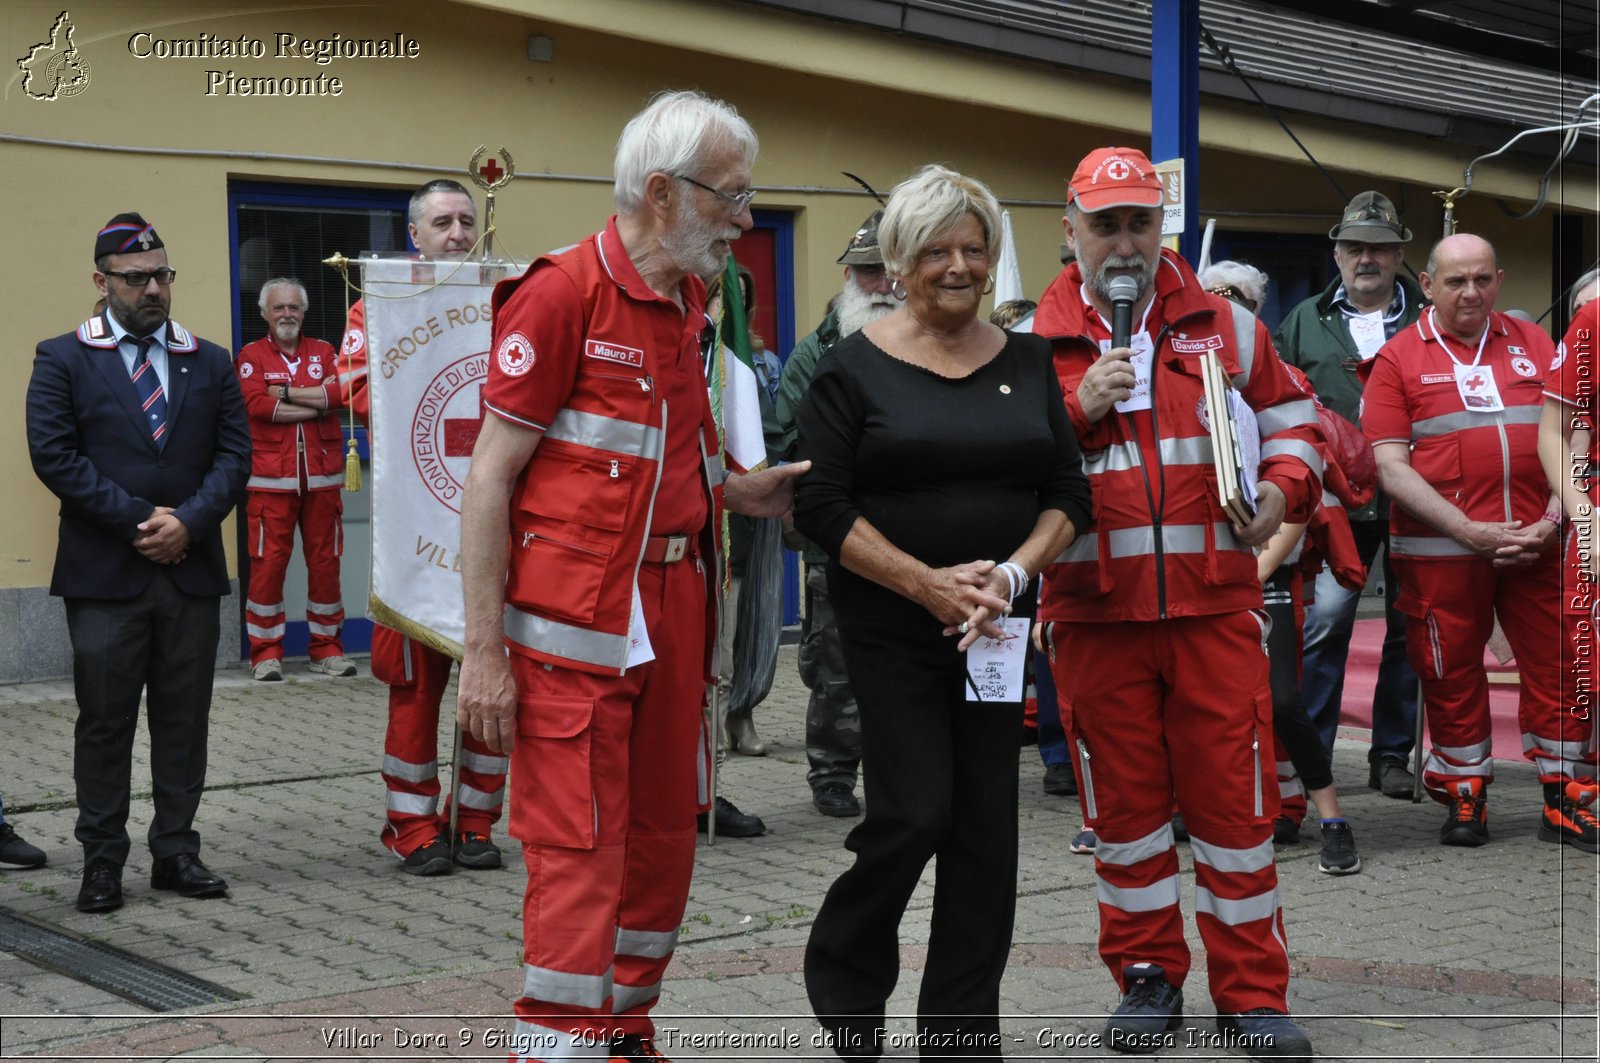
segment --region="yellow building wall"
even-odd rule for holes
[[[1061,197],[1076,159],[1100,143],[1148,145],[1149,103],[1145,86],[926,43],[725,0],[500,0],[490,3],[409,2],[378,6],[277,9],[234,3],[73,4],[74,41],[91,73],[82,93],[50,101],[28,99],[15,66],[0,68],[0,185],[11,205],[4,259],[18,369],[24,372],[34,341],[74,328],[93,304],[91,249],[97,227],[119,210],[140,210],[162,234],[180,278],[173,288],[173,315],[201,335],[226,344],[232,334],[227,195],[231,178],[411,188],[430,175],[458,176],[478,144],[510,151],[520,177],[499,194],[499,251],[520,258],[575,241],[599,226],[610,211],[610,160],[621,125],[657,90],[694,86],[735,103],[761,135],[757,205],[795,215],[795,320],[797,336],[813,328],[842,277],[834,261],[872,204],[839,171],[857,172],[884,191],[924,162],[941,162],[986,180],[1011,209],[1027,293],[1036,298],[1058,267]],[[1250,211],[1226,228],[1325,233],[1340,204],[1277,127],[1253,107],[1209,102],[1203,111],[1200,210]],[[1405,192],[1418,267],[1439,227],[1430,191],[1455,185],[1472,152],[1295,114],[1293,126],[1347,187]],[[46,585],[54,551],[55,503],[29,469],[22,432],[24,396],[19,380],[0,396],[0,416],[16,428],[0,456],[0,481],[12,516],[0,525],[0,589]],[[1548,211],[1531,222],[1509,223],[1489,197],[1505,197],[1520,209],[1534,195],[1533,163],[1486,166],[1461,218],[1499,243],[1509,276],[1505,305],[1544,306],[1551,285]],[[306,39],[407,37],[420,46],[416,59],[340,59],[326,65],[273,55],[278,32]],[[292,98],[208,95],[208,70],[233,70],[239,77],[339,77],[342,94]],[[136,58],[128,44],[141,31],[154,39],[260,39],[268,58]],[[47,36],[61,6],[22,2],[0,13],[0,56],[19,57]],[[1570,209],[1595,211],[1594,173],[1571,174],[1563,192]],[[553,62],[532,62],[526,50],[533,33],[553,40]],[[141,150],[114,153],[81,145],[115,145]]]

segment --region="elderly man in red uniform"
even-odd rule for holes
[[[1265,327],[1240,306],[1204,291],[1186,262],[1161,249],[1161,185],[1147,156],[1134,148],[1102,148],[1082,160],[1069,185],[1063,231],[1077,257],[1043,293],[1034,330],[1048,338],[1094,494],[1096,526],[1047,570],[1042,608],[1058,691],[1074,706],[1073,729],[1085,810],[1095,830],[1101,953],[1124,995],[1106,1027],[1106,1043],[1120,1052],[1150,1052],[1176,1041],[1190,961],[1179,904],[1178,861],[1171,822],[1174,796],[1187,825],[1195,861],[1195,920],[1207,950],[1210,988],[1223,1038],[1255,1055],[1305,1060],[1310,1038],[1287,1014],[1288,963],[1271,838],[1279,798],[1271,780],[1272,728],[1260,590],[1252,547],[1267,541],[1283,520],[1305,523],[1320,495],[1320,431],[1313,401],[1294,384],[1274,351]],[[1259,421],[1262,442],[1255,517],[1245,526],[1232,525],[1219,501],[1198,356],[1213,352]],[[1130,343],[1113,348],[1111,284],[1122,277],[1135,281]]]
[[[1567,782],[1594,778],[1594,753],[1562,708],[1560,498],[1553,496],[1539,461],[1537,441],[1545,371],[1554,359],[1554,345],[1540,328],[1493,311],[1503,274],[1491,244],[1476,235],[1458,234],[1437,243],[1420,280],[1433,306],[1367,363],[1361,426],[1372,441],[1382,487],[1393,499],[1390,542],[1401,591],[1396,607],[1407,616],[1407,652],[1421,680],[1432,746],[1424,767],[1424,783],[1431,796],[1448,806],[1440,843],[1455,846],[1481,846],[1489,840],[1485,794],[1494,777],[1491,716],[1483,654],[1496,615],[1516,657],[1520,675],[1519,717],[1525,752],[1538,768],[1550,815],[1562,816]]]
[[[519,1059],[658,1059],[651,1018],[687,900],[694,853],[696,811],[709,805],[700,707],[713,672],[717,506],[756,516],[782,516],[804,462],[725,480],[697,348],[705,290],[700,278],[726,259],[730,242],[749,228],[755,134],[730,106],[690,91],[661,95],[629,122],[617,144],[614,197],[618,212],[605,229],[564,252],[540,258],[525,275],[497,288],[484,427],[475,448],[463,506],[462,539],[467,626],[458,718],[474,735],[513,756],[511,830],[522,842],[528,875],[523,915],[525,968],[515,1033]]]
[[[451,781],[458,807],[456,836],[449,838],[450,802],[440,808],[437,740],[441,701],[454,663],[451,657],[381,624],[373,624],[372,674],[390,687],[382,773],[386,790],[386,821],[380,840],[400,859],[403,872],[420,876],[448,874],[454,865],[470,869],[492,869],[502,867],[502,854],[489,835],[501,814],[508,759],[469,736],[463,736],[459,777]],[[410,200],[408,235],[425,259],[455,261],[470,255],[477,241],[477,219],[473,197],[456,180],[438,179],[419,186]],[[353,410],[364,421],[368,419],[367,350],[363,300],[353,306],[340,354],[340,375]]]
[[[252,472],[247,485],[247,549],[251,559],[246,621],[254,680],[281,681],[286,616],[282,597],[285,574],[298,526],[306,568],[310,671],[341,677],[355,676],[357,667],[344,653],[340,636],[344,617],[341,590],[343,447],[337,412],[342,403],[335,367],[336,351],[328,342],[301,334],[308,301],[304,286],[293,278],[276,278],[264,284],[258,300],[269,334],[241,348],[235,363],[252,433]]]

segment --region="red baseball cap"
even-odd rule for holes
[[[1153,165],[1145,154],[1137,149],[1125,147],[1107,147],[1093,150],[1080,162],[1069,183],[1066,203],[1076,203],[1081,211],[1092,212],[1114,207],[1159,207],[1162,202],[1162,185]]]

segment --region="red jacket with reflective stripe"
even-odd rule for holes
[[[625,365],[599,357],[579,357],[570,395],[543,435],[515,491],[512,504],[509,576],[506,589],[508,646],[527,656],[598,674],[620,674],[625,670],[635,577],[642,558],[666,444],[666,418],[691,417],[701,423],[699,460],[714,504],[700,541],[700,555],[714,574],[721,493],[721,464],[715,424],[705,388],[697,388],[698,408],[667,410],[653,383],[659,372],[656,345],[659,309],[628,296],[600,258],[597,235],[560,254],[542,257],[521,277],[504,281],[495,288],[494,352],[515,323],[503,320],[502,308],[521,283],[539,269],[556,268],[569,275],[585,312],[584,349],[640,351],[642,365]],[[496,407],[491,390],[500,369],[496,354],[490,360],[489,412],[521,424],[523,419]],[[709,594],[705,625],[708,673],[715,629],[715,595]],[[688,315],[699,316],[704,289],[692,280],[685,285]]]
[[[1452,357],[1436,336],[1431,308],[1415,323],[1393,337],[1360,371],[1368,377],[1363,392],[1362,426],[1371,443],[1409,443],[1411,466],[1445,499],[1473,520],[1495,522],[1519,520],[1528,527],[1541,518],[1552,495],[1537,454],[1538,423],[1543,402],[1543,380],[1554,356],[1554,344],[1538,326],[1492,312],[1480,364],[1491,369],[1505,410],[1495,413],[1469,412],[1457,386]],[[1416,558],[1478,556],[1395,504],[1390,511],[1392,554]],[[1455,357],[1469,364],[1476,351],[1450,338]]]
[[[344,443],[338,412],[342,398],[336,377],[336,350],[325,341],[302,336],[297,350],[298,362],[293,372],[270,336],[243,346],[234,362],[252,433],[252,471],[247,486],[250,490],[298,492],[300,471],[297,455],[303,438],[308,488],[312,490],[337,490],[344,485]],[[320,387],[327,397],[328,411],[321,417],[299,422],[276,422],[271,419],[282,402],[267,391],[283,383],[296,388]]]
[[[1154,342],[1151,410],[1126,415],[1113,410],[1093,424],[1085,418],[1076,393],[1084,375],[1101,351],[1086,322],[1078,264],[1068,265],[1045,292],[1035,318],[1035,331],[1051,339],[1065,402],[1078,436],[1094,498],[1095,525],[1046,570],[1040,619],[1066,621],[1147,620],[1221,613],[1262,606],[1254,552],[1236,539],[1217,497],[1217,480],[1204,407],[1198,356],[1212,350],[1261,422],[1263,459],[1258,479],[1274,483],[1284,492],[1288,521],[1306,523],[1321,495],[1321,432],[1312,397],[1297,387],[1276,355],[1265,327],[1245,310],[1202,289],[1186,262],[1163,250],[1154,282],[1160,302],[1147,322]]]

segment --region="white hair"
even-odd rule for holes
[[[998,202],[988,187],[980,181],[937,164],[929,164],[893,188],[879,226],[878,238],[885,265],[893,273],[904,276],[913,272],[920,253],[929,243],[951,231],[969,213],[976,216],[984,232],[990,262],[998,261],[1001,238],[1001,211]]]
[[[1590,270],[1581,276],[1569,289],[1569,302],[1568,311],[1569,317],[1575,315],[1582,305],[1596,297],[1592,294],[1580,302],[1580,297],[1593,285],[1600,282],[1600,268]]]
[[[1199,273],[1198,278],[1202,287],[1208,290],[1230,286],[1236,288],[1247,298],[1254,302],[1258,311],[1264,303],[1269,280],[1266,274],[1256,267],[1244,262],[1229,260],[1216,261]]]
[[[275,288],[282,287],[292,287],[298,291],[301,311],[309,309],[307,289],[298,279],[286,277],[279,277],[267,281],[261,288],[258,301],[259,307],[264,313],[267,309],[269,293]]]
[[[695,176],[707,152],[730,141],[742,152],[746,166],[752,166],[760,144],[754,130],[733,106],[692,90],[661,93],[627,123],[617,143],[614,167],[614,203],[620,214],[633,214],[643,202],[646,181],[653,172]]]

